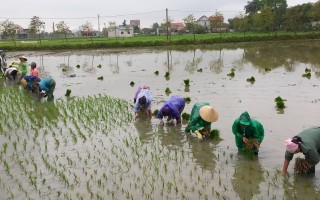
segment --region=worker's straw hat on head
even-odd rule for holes
[[[214,122],[218,120],[218,114],[216,110],[213,107],[206,105],[204,106],[202,106],[199,111],[200,115],[200,117],[204,120],[208,122]]]
[[[24,56],[20,56],[19,59],[21,60],[22,59],[26,61],[27,61],[27,58]]]

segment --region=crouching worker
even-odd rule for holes
[[[150,118],[152,117],[151,104],[152,98],[152,94],[149,87],[144,85],[145,86],[140,86],[135,94],[134,99],[134,103],[135,119],[139,118],[141,115],[145,114]]]
[[[15,81],[18,73],[18,69],[15,67],[10,67],[8,68],[4,68],[4,72],[3,77],[6,79],[8,79],[12,81]]]
[[[250,118],[250,116],[248,112],[243,112],[240,116],[240,117],[235,120],[232,127],[232,131],[235,136],[235,141],[239,151],[244,151],[247,149],[252,150],[255,155],[258,155],[259,148],[264,138],[264,129],[262,124],[258,121],[254,119]]]
[[[161,108],[158,112],[157,117],[160,121],[160,125],[164,125],[163,118],[165,116],[167,116],[167,121],[169,122],[174,119],[176,119],[176,123],[177,125],[181,125],[181,114],[184,109],[185,105],[185,99],[179,96],[172,96]]]
[[[53,94],[56,84],[55,80],[49,77],[47,78],[37,79],[38,82],[37,83],[35,86],[35,90],[39,95],[39,100],[43,97],[47,97],[47,101],[54,101],[54,97]]]
[[[190,115],[190,119],[186,128],[185,127],[185,132],[194,132],[200,140],[204,140],[202,139],[210,136],[211,127],[211,123],[217,121],[218,119],[218,115],[217,111],[206,102],[201,102],[203,103],[196,103],[193,107]]]
[[[21,85],[26,89],[31,91],[32,92],[36,92],[37,84],[40,80],[40,79],[35,76],[24,76],[21,82]]]
[[[284,163],[283,166],[282,174],[284,177],[287,173],[287,170],[290,162],[293,158],[294,154],[300,153],[300,152],[304,154],[306,163],[305,166],[308,167],[308,171],[306,168],[307,173],[315,173],[315,166],[320,160],[320,127],[313,127],[302,131],[298,135],[293,137],[292,139],[290,138],[285,141],[286,150]]]

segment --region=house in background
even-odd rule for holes
[[[137,27],[141,28],[140,27],[140,20],[130,20],[130,26]]]
[[[185,23],[179,22],[175,23],[171,22],[170,25],[170,30],[171,34],[180,34],[184,32],[185,25],[183,24]]]
[[[15,26],[16,39],[27,39],[29,38],[30,30],[31,29],[25,29],[21,26],[17,24],[13,25]],[[7,35],[2,32],[1,35],[1,39],[7,39],[7,38],[12,36]]]
[[[200,17],[196,22],[198,24],[208,29],[210,29],[210,22],[209,18],[204,15]]]
[[[126,26],[120,25],[118,26],[113,26],[108,28],[108,37],[111,38],[116,38],[120,37],[118,38],[133,37],[134,35],[133,26],[129,25],[124,25]]]

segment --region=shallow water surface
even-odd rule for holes
[[[158,109],[172,94],[191,98],[191,102],[186,105],[184,112],[190,113],[195,102],[207,101],[219,111],[219,120],[212,124],[212,128],[220,130],[221,141],[211,141],[199,142],[194,136],[184,134],[185,121],[181,127],[167,125],[163,127],[158,126],[158,120],[153,117],[150,122],[141,120],[121,122],[107,134],[103,134],[103,126],[94,125],[108,119],[117,118],[114,114],[105,119],[97,116],[98,121],[87,124],[83,121],[71,120],[79,110],[72,114],[68,107],[65,112],[60,109],[60,113],[65,113],[58,121],[57,128],[63,133],[46,139],[52,143],[51,154],[58,157],[62,154],[67,159],[60,162],[63,169],[75,174],[74,178],[67,178],[81,182],[68,192],[60,182],[52,177],[52,172],[45,178],[54,182],[55,194],[50,196],[48,189],[44,196],[56,197],[58,191],[74,198],[81,196],[86,199],[92,196],[90,192],[106,199],[113,198],[117,195],[117,199],[131,198],[158,199],[211,199],[215,198],[222,199],[289,199],[302,197],[307,194],[312,198],[318,198],[319,168],[316,166],[316,177],[306,177],[292,176],[287,180],[283,180],[279,173],[282,167],[285,152],[283,141],[288,138],[311,126],[319,126],[320,102],[319,82],[320,76],[320,60],[318,54],[320,47],[319,41],[279,42],[245,44],[234,47],[178,50],[148,49],[93,50],[58,52],[17,52],[7,53],[9,63],[16,60],[19,55],[23,54],[28,57],[28,62],[36,61],[42,77],[51,76],[57,81],[55,93],[56,103],[68,101],[73,102],[72,98],[68,100],[64,95],[67,89],[72,89],[71,97],[85,97],[101,94],[129,101],[129,113],[132,112],[133,96],[139,84],[146,84],[150,86],[153,94],[152,109]],[[250,160],[244,155],[238,153],[231,130],[232,123],[243,111],[248,111],[252,117],[261,122],[265,129],[265,138],[261,146],[258,159]],[[71,143],[73,137],[68,127],[77,130],[77,123],[88,132],[102,132],[95,137],[90,134],[89,139],[80,143]],[[279,96],[286,100],[284,109],[278,111],[274,99]],[[67,140],[64,147],[54,148],[55,137]],[[102,187],[96,179],[104,177],[103,171],[107,172],[108,180],[104,182],[109,191]],[[311,78],[303,77],[306,68],[311,69]],[[79,153],[90,157],[85,162],[79,158]],[[80,159],[79,165],[73,166],[69,160]],[[253,84],[246,80],[253,76],[256,80]],[[293,176],[293,161],[289,168],[289,173]],[[185,87],[184,81],[190,79],[190,87]],[[69,118],[68,123],[63,123],[66,112]],[[235,72],[235,77],[228,76],[232,68]],[[170,79],[166,81],[165,72],[170,72]],[[167,87],[173,92],[168,95],[164,92]],[[59,166],[58,158],[50,163]],[[89,178],[90,173],[95,181],[94,185]],[[112,151],[111,155],[105,155],[106,150]],[[99,159],[106,160],[101,164],[97,164]],[[135,83],[134,87],[129,86],[131,81]],[[58,130],[49,129],[52,134]],[[38,197],[35,193],[30,197]],[[102,75],[104,80],[98,80]],[[2,177],[2,182],[8,177]],[[89,106],[97,107],[94,103]],[[1,189],[6,191],[7,186]],[[159,75],[154,74],[159,70]],[[122,165],[131,166],[127,168]]]

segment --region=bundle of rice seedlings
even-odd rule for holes
[[[309,173],[309,171],[313,165],[307,160],[303,158],[299,158],[299,157],[295,159],[294,172],[297,174],[305,174]]]

